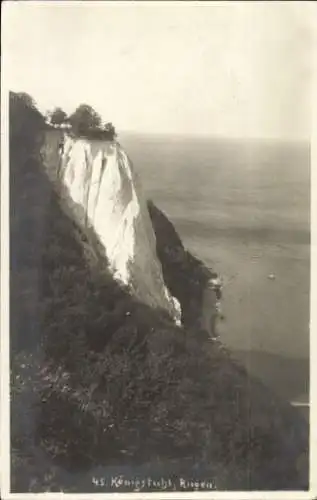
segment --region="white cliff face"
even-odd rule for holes
[[[76,139],[66,136],[61,162],[60,175],[62,183],[68,192],[69,197],[73,202],[81,207],[86,218],[85,224],[92,227],[99,239],[115,278],[129,286],[135,296],[148,305],[166,310],[175,320],[179,325],[181,312],[179,302],[170,295],[164,283],[161,266],[156,253],[156,240],[146,203],[140,184],[131,162],[124,151],[118,143],[83,139]]]

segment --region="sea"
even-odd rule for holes
[[[310,146],[306,143],[291,143],[274,140],[226,139],[220,138],[126,133],[117,138],[130,157],[140,178],[145,194],[154,201],[173,223],[187,249],[216,271],[223,280],[222,320],[218,324],[218,332],[222,341],[231,351],[236,359],[245,365],[251,374],[259,378],[276,393],[307,412],[309,400],[309,357],[310,245]]]

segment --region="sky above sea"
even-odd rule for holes
[[[229,137],[261,137],[297,140],[310,138],[311,87],[312,83],[312,36],[313,2],[66,2],[6,2],[3,6],[3,65],[5,77],[5,87],[15,91],[26,91],[32,95],[43,113],[55,106],[62,106],[69,114],[81,103],[90,103],[101,115],[104,120],[113,122],[118,131],[131,130],[146,132],[160,132]]]

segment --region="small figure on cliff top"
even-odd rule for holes
[[[59,143],[58,148],[59,155],[62,156],[64,152],[64,137],[63,135]]]

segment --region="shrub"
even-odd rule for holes
[[[84,135],[92,131],[100,128],[101,124],[101,118],[99,114],[89,105],[85,104],[81,104],[69,118],[69,121],[72,127],[73,132],[77,135]]]
[[[10,151],[14,153],[16,148],[14,148],[18,143],[20,150],[21,148],[30,150],[35,148],[39,137],[39,133],[43,131],[45,127],[45,122],[44,118],[37,108],[33,99],[28,94],[21,92],[22,93],[9,92],[9,118],[10,140]]]
[[[50,122],[53,124],[57,125],[61,125],[68,121],[68,117],[65,111],[60,108],[61,107],[57,107],[50,113],[49,114]]]

